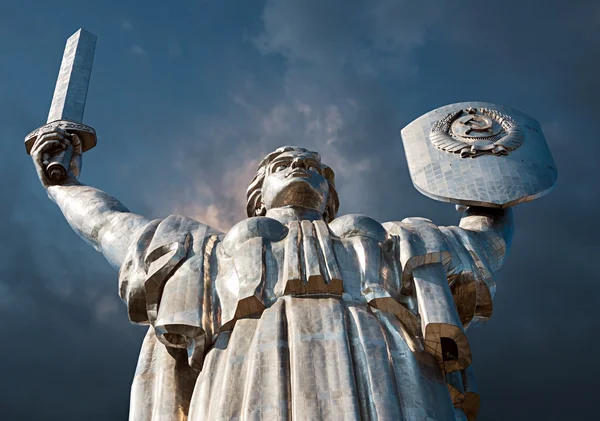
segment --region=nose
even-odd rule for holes
[[[291,167],[293,169],[299,168],[306,169],[306,165],[305,161],[303,157],[296,157],[292,160]]]

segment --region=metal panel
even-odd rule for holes
[[[532,200],[550,192],[557,180],[557,169],[539,124],[536,120],[512,108],[483,102],[463,102],[442,107],[425,114],[404,128],[401,133],[411,177],[416,188],[425,195],[434,199],[459,204],[501,208]]]

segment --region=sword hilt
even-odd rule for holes
[[[79,138],[81,142],[82,153],[96,146],[97,138],[95,130],[91,127],[83,124],[65,120],[57,120],[46,124],[28,134],[25,138],[25,145],[26,151],[29,155],[36,141],[41,134],[61,130],[69,134],[76,134]],[[54,183],[59,184],[67,178],[67,171],[71,162],[72,153],[65,150],[53,158],[48,164],[45,169],[48,178]]]
[[[82,153],[96,146],[97,142],[97,137],[95,129],[87,125],[66,120],[55,120],[57,121],[50,122],[29,133],[25,138],[25,145],[27,154],[30,154],[33,146],[40,134],[55,131],[56,129],[60,129],[70,134],[77,134],[82,142]]]

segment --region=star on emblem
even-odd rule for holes
[[[462,158],[474,158],[478,156],[489,154],[499,156],[508,155],[511,151],[516,149],[523,143],[524,137],[523,131],[510,116],[491,109],[469,107],[469,108],[448,114],[432,125],[430,136],[432,144],[441,150],[451,153],[459,153]]]

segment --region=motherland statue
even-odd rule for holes
[[[511,206],[540,197],[552,189],[558,175],[538,122],[513,109],[488,103],[471,102],[448,105],[421,116],[401,132],[413,184],[428,197],[456,204],[462,214],[458,226],[441,227],[422,217],[382,223],[364,215],[337,215],[339,203],[333,170],[322,161],[318,153],[299,147],[284,145],[262,159],[247,191],[247,217],[225,234],[187,216],[173,215],[154,221],[133,213],[109,194],[78,182],[83,151],[95,146],[95,131],[81,122],[91,66],[80,66],[93,52],[94,37],[80,30],[67,46],[61,70],[70,74],[62,88],[60,75],[48,123],[25,138],[41,183],[76,233],[103,255],[119,273],[119,292],[132,322],[148,326],[131,388],[130,421],[305,420],[386,420],[431,421],[474,420],[480,407],[471,366],[471,350],[464,330],[491,317],[495,289],[494,274],[501,266],[510,246],[513,227]],[[81,81],[77,89],[72,89],[69,80]]]

